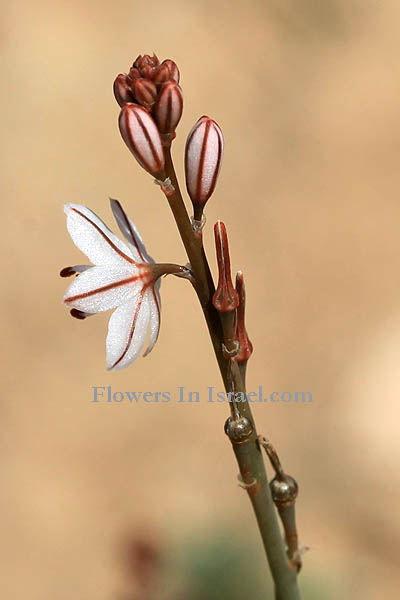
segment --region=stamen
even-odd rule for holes
[[[73,308],[70,312],[71,316],[79,320],[83,320],[87,318],[88,317],[92,316],[96,313],[87,313],[83,311]]]
[[[80,273],[90,268],[90,266],[82,265],[74,265],[76,266],[71,266],[63,268],[60,272],[60,276],[64,278],[69,277],[78,273]]]

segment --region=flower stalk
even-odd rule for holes
[[[240,416],[246,418],[251,425],[252,433],[245,442],[238,443],[231,440],[233,449],[239,468],[242,485],[247,492],[253,507],[274,582],[276,600],[300,600],[300,595],[297,583],[296,570],[292,568],[287,558],[267,477],[264,462],[257,440],[257,433],[249,402],[242,402]],[[246,392],[237,361],[224,357],[223,346],[229,340],[225,339],[220,316],[212,302],[215,292],[215,288],[201,238],[193,230],[182,197],[173,164],[170,149],[166,153],[165,170],[174,187],[174,193],[167,198],[188,256],[194,277],[194,287],[198,296],[205,317],[225,388],[228,393],[241,393],[246,398]]]
[[[216,289],[203,245],[202,232],[205,222],[204,208],[215,189],[222,160],[224,142],[222,133],[217,123],[206,116],[200,118],[189,133],[185,150],[186,187],[193,206],[193,217],[189,218],[176,175],[171,154],[171,146],[184,107],[178,66],[169,58],[161,63],[157,56],[139,55],[127,74],[119,74],[114,82],[114,95],[120,107],[119,126],[123,140],[141,167],[154,177],[168,201],[189,260],[187,267],[168,263],[157,263],[148,255],[139,231],[116,200],[111,200],[111,208],[124,240],[119,239],[88,207],[69,203],[65,207],[68,230],[76,246],[86,254],[92,265],[77,265],[64,268],[59,275],[63,277],[74,277],[64,297],[64,302],[71,310],[71,315],[80,320],[97,313],[112,309],[106,344],[108,369],[115,370],[124,368],[136,360],[149,336],[149,344],[144,356],[150,352],[156,343],[160,327],[160,306],[159,289],[162,276],[170,274],[190,280],[198,297],[207,325],[215,354],[230,404],[230,415],[225,424],[225,431],[231,443],[240,470],[240,486],[245,489],[252,504],[275,586],[275,600],[300,600],[297,575],[300,565],[294,507],[298,484],[283,471],[276,453],[264,438],[259,437],[246,393],[245,379],[246,367],[253,349],[245,328],[245,292],[242,272],[237,273],[235,288],[232,284],[227,232],[224,223],[218,221],[214,228],[218,268],[218,283]],[[276,474],[269,485],[261,448],[265,448]],[[287,546],[287,554],[279,524],[275,506],[282,520]]]
[[[191,220],[186,209],[174,168],[170,144],[159,140],[153,129],[150,113],[147,120],[142,118],[151,134],[142,145],[135,140],[136,119],[119,118],[125,126],[120,128],[125,141],[137,160],[146,170],[154,175],[169,204],[189,260],[192,282],[202,308],[226,391],[230,394],[239,394],[246,400],[244,377],[247,361],[253,349],[244,330],[244,297],[243,278],[239,276],[236,291],[230,279],[230,268],[225,227],[219,222],[215,229],[220,278],[217,294],[203,245],[201,230],[204,224],[204,206],[214,191],[221,164],[223,148],[223,135],[217,124],[208,117],[201,117],[190,133],[186,144],[185,157],[186,186],[193,205],[194,215]],[[231,416],[226,425],[225,430],[231,441],[240,471],[241,485],[247,492],[253,507],[274,582],[276,600],[299,600],[300,596],[296,578],[297,574],[287,557],[257,437],[257,433],[249,402],[243,401],[239,409],[235,404],[231,405]],[[158,67],[154,58],[139,57],[130,72],[130,77],[135,78],[137,69],[143,77],[164,79],[168,74],[162,66],[167,64],[170,80],[179,82],[179,70],[174,71],[175,62],[165,61]],[[149,138],[156,149],[163,145],[164,161],[154,159],[155,152],[149,153]],[[156,102],[154,117],[161,123],[169,121]],[[139,114],[136,105],[124,104],[121,114]],[[169,96],[173,98],[174,87],[169,85]],[[181,109],[180,105],[177,113],[180,119]],[[235,359],[239,354],[240,363]],[[162,89],[166,89],[164,80]]]

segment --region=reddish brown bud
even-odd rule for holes
[[[130,83],[128,76],[125,74],[119,74],[114,82],[113,89],[115,97],[118,103],[121,107],[125,104],[129,102],[133,102],[134,98],[130,87]]]
[[[155,120],[156,120],[160,133],[165,134],[171,134],[175,132],[176,127],[181,119],[183,108],[183,95],[180,86],[174,82],[168,82],[162,86],[157,102],[154,109]]]
[[[119,118],[119,126],[122,137],[130,150],[136,159],[143,168],[158,179],[165,179],[164,167],[165,161],[164,150],[158,129],[151,115],[143,108],[134,104],[125,104],[121,110]]]
[[[169,59],[165,59],[161,64],[161,66],[165,65],[168,67],[169,71],[169,79],[174,81],[179,84],[180,78],[180,73],[178,68],[176,64],[173,60]]]
[[[235,339],[239,344],[239,351],[236,357],[236,361],[239,363],[247,363],[253,351],[253,347],[246,330],[245,323],[245,290],[243,274],[240,270],[236,276],[236,289],[239,299],[239,304],[236,315],[235,334]]]
[[[150,66],[151,65],[146,65],[140,69],[140,73],[143,78],[151,80],[153,78],[154,74],[155,68]]]
[[[152,67],[155,67],[159,65],[159,60],[157,56],[153,53],[153,57],[147,54],[143,55],[139,55],[135,61],[134,62],[132,66],[138,68],[139,70],[144,67],[148,65]]]
[[[170,80],[170,71],[167,65],[165,64],[161,64],[159,68],[157,70],[153,78],[154,83],[158,85],[162,84]]]
[[[147,108],[149,108],[153,105],[156,100],[157,96],[157,89],[155,84],[151,81],[147,79],[142,78],[138,78],[133,81],[132,86],[135,98],[138,103]]]
[[[196,210],[196,205],[204,205],[210,197],[214,191],[221,165],[223,152],[223,138],[222,133],[219,127],[213,120],[206,116],[200,118],[192,129],[187,139],[185,151],[185,166],[186,184],[188,193]]]
[[[132,66],[129,72],[129,78],[132,80],[134,80],[140,77],[141,76],[139,71],[137,68],[133,67]]]
[[[147,78],[151,78],[155,72],[157,67],[159,66],[159,60],[154,53],[152,57],[148,55],[140,56],[136,60],[132,66],[136,68],[140,71],[141,76]]]
[[[138,56],[135,60],[132,65],[132,68],[138,68],[139,63],[142,58],[142,55],[138,55]]]
[[[219,278],[217,288],[213,297],[213,306],[219,311],[225,313],[235,311],[239,304],[239,299],[238,294],[234,288],[231,277],[229,249],[226,228],[222,221],[218,221],[214,226],[214,230]]]

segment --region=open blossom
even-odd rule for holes
[[[160,323],[159,277],[164,271],[155,265],[153,260],[147,253],[138,229],[127,216],[118,201],[111,200],[111,206],[118,225],[125,238],[126,244],[113,234],[98,216],[86,207],[70,203],[64,205],[67,216],[67,228],[74,243],[92,262],[94,266],[83,266],[69,267],[60,273],[65,276],[79,273],[68,289],[63,300],[66,305],[73,309],[72,314],[80,318],[111,309],[115,309],[110,318],[106,343],[107,367],[113,370],[121,369],[132,363],[142,351],[149,329],[149,345],[145,353],[146,356],[153,348],[158,338]]]

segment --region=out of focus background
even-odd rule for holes
[[[301,542],[309,547],[300,579],[305,598],[398,598],[400,525],[399,504],[400,217],[399,176],[400,127],[399,4],[396,0],[290,0],[167,2],[17,0],[2,4],[3,141],[2,146],[2,288],[1,501],[1,597],[17,600],[68,600],[72,597],[96,600],[217,600],[268,597],[268,575],[256,526],[246,494],[236,484],[237,467],[223,429],[229,406],[207,402],[207,388],[223,389],[196,297],[187,282],[167,277],[162,286],[163,319],[160,339],[151,355],[122,372],[108,373],[105,368],[106,313],[83,323],[73,319],[60,301],[68,282],[57,277],[60,268],[84,260],[67,235],[62,207],[67,200],[87,205],[113,226],[107,196],[118,198],[141,230],[150,253],[160,261],[185,262],[183,249],[163,195],[128,152],[117,130],[118,107],[111,92],[114,76],[127,70],[140,52],[173,58],[179,65],[186,106],[173,149],[178,172],[182,176],[184,139],[197,118],[205,113],[216,119],[224,132],[226,148],[218,187],[207,207],[206,247],[214,270],[212,224],[219,217],[228,225],[233,269],[244,269],[248,299],[248,328],[255,350],[248,369],[249,391],[312,393],[312,402],[267,402],[253,405],[258,428],[277,446],[285,469],[299,481],[298,517]],[[164,404],[93,402],[93,386],[111,386],[112,391],[169,391],[172,399]],[[200,403],[178,403],[178,387],[200,392]]]

